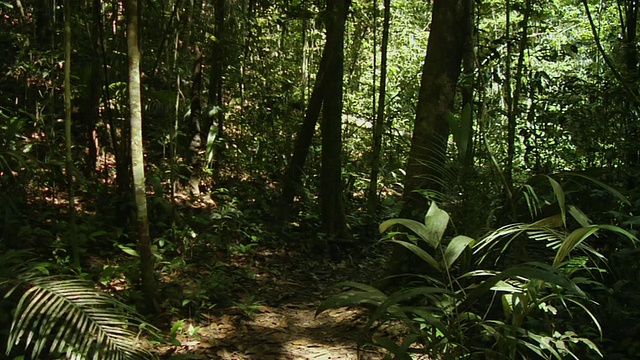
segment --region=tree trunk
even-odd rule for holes
[[[53,42],[54,32],[52,31],[53,27],[53,16],[54,12],[52,0],[39,0],[34,2],[35,28],[35,42],[38,47],[42,49],[48,48]]]
[[[382,136],[384,124],[386,89],[387,52],[389,35],[390,17],[390,0],[384,0],[384,8],[383,31],[381,47],[381,53],[380,84],[377,113],[373,129],[373,149],[371,171],[370,180],[367,199],[368,203],[368,211],[372,216],[376,214],[378,203],[378,192],[377,188],[381,154],[382,148]]]
[[[202,108],[201,103],[202,81],[202,72],[203,54],[195,44],[195,52],[196,58],[192,80],[191,95],[190,127],[191,135],[191,140],[189,148],[189,157],[191,168],[191,172],[189,182],[192,194],[196,196],[200,195],[199,187],[201,178],[204,160],[203,155],[204,150],[202,145],[201,120]]]
[[[470,30],[467,34],[464,44],[464,50],[462,62],[463,74],[463,80],[461,83],[461,94],[463,107],[468,106],[472,111],[474,104],[474,79],[476,68],[476,61],[474,49],[475,41],[474,6],[472,2],[472,8],[469,12],[469,17],[467,21]],[[469,121],[468,128],[461,130],[468,134],[468,145],[465,153],[461,154],[462,166],[461,176],[464,176],[472,171],[474,151],[473,121]],[[475,112],[471,111],[471,115]]]
[[[519,112],[519,101],[522,85],[522,73],[524,66],[524,57],[527,45],[528,37],[528,25],[529,15],[531,11],[531,0],[527,0],[522,24],[522,29],[523,33],[520,42],[518,60],[516,67],[515,89],[512,95],[510,92],[510,78],[506,78],[507,91],[509,91],[507,104],[508,126],[507,141],[508,145],[507,154],[507,163],[505,167],[505,179],[506,177],[505,191],[506,197],[505,210],[510,210],[513,218],[515,210],[512,197],[513,191],[513,163],[515,156],[515,137],[516,133],[517,119]],[[510,75],[510,69],[505,69],[506,73]],[[510,51],[506,57],[510,58]],[[507,35],[507,41],[510,41],[509,37]],[[507,28],[511,25],[507,23]],[[509,60],[506,64],[510,64]]]
[[[219,138],[223,136],[224,128],[224,112],[222,108],[223,96],[222,97],[225,60],[226,43],[224,39],[225,35],[225,0],[214,0],[215,22],[214,34],[215,38],[211,51],[211,72],[209,76],[209,94],[208,98],[209,104],[210,114],[213,114],[206,123],[203,134],[207,137],[206,149],[213,149],[215,156],[213,163],[214,170],[216,173],[220,163],[220,158],[222,151],[221,147],[214,147],[208,143],[208,139],[214,139],[208,135],[213,132],[218,133],[214,138]],[[216,130],[211,129],[215,124]]]
[[[94,134],[99,116],[100,100],[102,83],[100,56],[100,28],[101,5],[99,1],[90,0],[91,14],[90,36],[91,40],[91,59],[89,60],[88,69],[89,76],[85,84],[87,90],[80,93],[82,95],[87,95],[80,100],[79,118],[83,126],[81,126],[83,133],[81,141],[87,146],[88,151],[85,158],[84,171],[85,177],[90,178],[95,176],[98,154],[100,144],[96,142],[96,135]]]
[[[637,96],[638,92],[637,82],[639,75],[637,41],[637,29],[638,15],[640,4],[640,0],[627,0],[625,3],[625,21],[624,37],[626,65],[626,73],[631,91]],[[640,152],[635,140],[631,140],[630,143],[624,144],[623,148],[627,150],[626,163],[635,170],[640,162]],[[628,137],[630,139],[637,139],[640,131],[638,122],[631,119],[627,121]],[[631,176],[628,185],[635,183],[635,176]],[[628,103],[630,113],[634,112],[632,103]],[[628,187],[631,188],[635,187],[635,185]]]
[[[345,25],[349,3],[347,0],[336,0],[327,2],[327,40],[326,44],[327,58],[327,69],[332,69],[325,74],[323,88],[324,92],[323,115],[321,124],[322,138],[322,161],[320,195],[321,207],[321,219],[323,230],[329,237],[342,238],[347,236],[346,220],[343,207],[341,163],[342,141],[342,103],[344,58],[343,46]]]
[[[138,251],[140,255],[142,288],[148,311],[157,311],[156,290],[156,281],[154,271],[154,259],[152,253],[147,208],[144,163],[144,155],[142,127],[142,109],[140,63],[140,52],[138,40],[138,0],[129,0],[127,32],[127,41],[129,64],[129,96],[131,139],[131,157],[133,174],[134,192],[137,213],[138,235]]]
[[[403,196],[405,201],[401,217],[415,217],[417,212],[424,214],[428,208],[424,196],[416,191],[421,190],[442,191],[444,177],[447,142],[449,131],[448,117],[453,107],[456,85],[459,78],[465,40],[470,29],[468,21],[471,9],[471,0],[434,0],[432,14],[431,30],[424,64],[414,127],[408,162]]]
[[[298,130],[296,137],[296,141],[284,183],[282,199],[282,217],[285,221],[290,216],[295,195],[300,185],[304,166],[315,131],[318,118],[322,109],[324,90],[323,86],[327,64],[327,56],[328,52],[325,45],[320,63],[313,90],[304,117],[303,122]]]
[[[205,131],[206,135],[210,132],[210,127],[216,124],[217,128],[217,138],[222,137],[224,130],[224,112],[222,108],[223,104],[223,81],[225,62],[225,58],[224,54],[226,50],[225,41],[225,0],[214,0],[215,22],[215,33],[214,31],[215,41],[212,48],[211,61],[211,69],[209,85],[209,106],[213,111],[213,116]],[[220,149],[217,148],[216,155],[220,155]]]
[[[472,7],[472,0],[434,0],[433,4],[431,29],[424,63],[415,121],[404,186],[404,205],[400,215],[404,218],[422,219],[428,207],[424,195],[417,191],[423,190],[442,192],[443,186],[449,130],[448,116],[453,109],[456,86],[460,74],[465,41],[471,28],[468,21]],[[410,272],[412,273],[430,271],[427,265],[419,262],[413,254],[401,246],[395,246],[387,271],[390,275]]]
[[[74,166],[72,154],[71,123],[71,0],[64,0],[64,42],[65,52],[64,75],[64,96],[65,118],[65,136],[66,158],[66,176],[68,188],[69,203],[68,207],[70,226],[67,234],[72,251],[72,263],[77,269],[80,265],[79,256],[79,249],[78,240],[76,236],[75,216],[76,216],[75,206],[74,181]]]

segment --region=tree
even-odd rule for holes
[[[469,20],[472,8],[472,0],[435,0],[433,4],[431,30],[427,50],[425,57],[410,151],[406,171],[403,196],[405,202],[402,212],[404,217],[411,217],[417,212],[426,212],[425,197],[419,192],[426,190],[440,192],[443,188],[446,154],[449,129],[448,117],[453,109],[456,86],[460,73],[465,41],[471,30]]]
[[[197,197],[200,193],[199,187],[204,163],[203,135],[201,131],[201,123],[202,107],[201,103],[202,83],[202,66],[204,56],[196,43],[194,50],[196,57],[192,78],[191,95],[190,127],[191,139],[189,146],[189,153],[191,172],[189,181],[191,193]]]
[[[383,31],[381,47],[380,83],[378,103],[377,111],[373,129],[373,150],[370,180],[367,198],[368,202],[368,210],[370,214],[375,215],[378,204],[378,192],[377,188],[380,162],[380,157],[382,149],[382,136],[385,119],[386,79],[387,73],[387,53],[389,36],[390,16],[390,0],[384,0],[384,8]]]
[[[141,269],[142,290],[147,301],[146,305],[149,311],[157,311],[156,290],[156,282],[154,270],[154,259],[152,254],[146,196],[144,151],[142,131],[142,107],[140,65],[140,52],[138,40],[138,22],[139,18],[138,7],[138,0],[130,0],[128,4],[127,23],[127,41],[129,64],[129,82],[128,86],[129,92],[130,119],[131,135],[131,157],[133,174],[134,194],[136,207],[138,231],[138,251],[140,255]]]
[[[209,83],[209,93],[208,97],[211,116],[211,122],[206,125],[203,134],[208,135],[214,123],[217,127],[217,138],[223,137],[224,127],[223,94],[224,85],[223,81],[225,70],[225,61],[227,48],[225,39],[226,35],[225,26],[226,28],[225,19],[226,0],[214,0],[214,7],[215,16],[214,25],[214,36],[213,45],[211,49],[211,67]],[[207,144],[208,149],[211,144]],[[218,164],[217,160],[214,164]]]
[[[301,181],[305,161],[308,154],[315,131],[316,125],[322,109],[323,101],[323,96],[325,92],[323,87],[325,74],[327,65],[327,49],[325,45],[314,85],[304,117],[303,121],[298,130],[292,156],[289,162],[282,193],[283,211],[282,218],[286,220],[289,216],[295,195]]]
[[[507,39],[507,54],[505,58],[505,83],[507,124],[508,128],[507,135],[507,155],[505,169],[505,210],[508,209],[513,213],[513,193],[514,189],[513,172],[513,166],[516,150],[516,143],[515,145],[517,121],[519,113],[520,96],[522,92],[522,83],[525,52],[527,48],[529,19],[532,8],[531,0],[527,0],[524,11],[522,23],[522,34],[520,38],[518,58],[516,67],[515,84],[515,89],[511,92],[511,40],[510,36],[511,24],[510,18],[511,12],[510,0],[506,2],[506,25],[505,36]]]
[[[401,214],[405,218],[417,218],[417,213],[424,213],[427,208],[423,191],[441,192],[444,188],[447,142],[449,134],[449,117],[453,109],[456,86],[461,70],[461,64],[465,48],[465,42],[471,29],[469,19],[472,9],[472,0],[435,0],[433,4],[431,30],[424,62],[411,146],[408,160],[403,197],[405,201]],[[388,272],[393,274],[406,272],[417,261],[406,261],[413,258],[411,253],[401,246],[395,246]]]
[[[64,90],[65,120],[66,178],[68,185],[69,207],[68,205],[70,226],[68,234],[72,250],[72,261],[75,267],[79,267],[79,247],[76,235],[75,216],[75,199],[74,178],[73,174],[74,170],[74,166],[72,152],[71,123],[71,57],[71,0],[64,0],[64,34],[65,52],[64,75]]]
[[[324,93],[323,115],[321,124],[322,138],[322,161],[320,194],[321,208],[321,216],[323,231],[331,237],[343,237],[347,236],[346,220],[343,207],[341,160],[342,146],[342,95],[344,60],[344,53],[343,49],[345,24],[349,5],[349,0],[327,1],[327,40],[326,44],[327,58],[327,69],[332,69],[325,74],[323,87]]]

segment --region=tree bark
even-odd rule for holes
[[[215,27],[214,32],[215,40],[211,50],[211,70],[209,80],[209,90],[208,99],[211,116],[205,127],[204,132],[208,139],[213,137],[208,136],[212,131],[211,127],[216,126],[215,133],[218,134],[214,137],[218,139],[224,136],[223,86],[223,81],[225,65],[225,54],[226,50],[225,31],[225,0],[214,0],[215,22]],[[213,163],[213,167],[217,172],[222,154],[222,148],[217,146],[215,147],[207,143],[206,148],[213,149],[215,156]]]
[[[191,167],[191,172],[189,181],[191,193],[196,196],[200,195],[199,187],[202,174],[204,159],[203,157],[204,153],[201,129],[201,120],[202,108],[201,104],[202,82],[202,72],[203,54],[196,44],[195,51],[196,59],[192,78],[191,95],[190,127],[191,135],[191,139],[189,147],[189,160]]]
[[[224,64],[224,55],[225,49],[224,38],[225,34],[224,30],[225,24],[225,0],[216,0],[214,3],[215,19],[215,42],[213,46],[211,60],[212,58],[209,88],[209,100],[211,107],[222,107],[222,99]],[[217,111],[215,118],[218,130],[218,136],[222,135],[224,127],[224,119],[222,111]]]
[[[327,40],[326,44],[327,58],[327,69],[332,69],[325,74],[323,89],[324,93],[323,114],[321,123],[322,139],[322,161],[320,195],[321,207],[321,219],[323,230],[329,237],[338,238],[347,238],[346,220],[343,207],[341,163],[342,141],[342,104],[344,61],[344,53],[343,49],[345,25],[349,3],[347,0],[336,0],[327,2]]]
[[[146,301],[147,311],[157,312],[156,287],[156,282],[154,270],[154,259],[152,254],[147,207],[144,165],[144,153],[142,127],[142,107],[140,65],[140,52],[138,40],[138,0],[129,0],[128,5],[127,41],[129,64],[129,97],[131,138],[130,147],[133,174],[134,192],[137,216],[138,234],[138,250],[140,258],[142,289]]]
[[[70,226],[67,234],[72,251],[72,263],[77,269],[80,265],[79,256],[79,247],[78,240],[76,236],[76,222],[74,176],[74,164],[72,154],[71,121],[71,52],[71,0],[64,0],[64,45],[65,49],[64,78],[64,96],[65,118],[66,176],[67,181],[69,201],[68,209]]]
[[[510,92],[510,77],[506,79],[507,83],[507,91],[509,91],[507,105],[508,126],[507,141],[508,146],[507,153],[507,163],[505,167],[505,175],[506,181],[505,188],[506,200],[505,209],[510,209],[512,214],[515,210],[512,202],[513,186],[513,163],[515,156],[515,138],[517,123],[517,119],[519,112],[519,101],[522,85],[522,74],[524,66],[524,57],[528,40],[528,23],[531,10],[531,0],[527,0],[522,24],[522,36],[520,40],[518,60],[516,67],[515,89],[512,95]],[[504,71],[510,75],[510,67]],[[510,61],[507,61],[507,66],[510,66]],[[507,56],[510,59],[510,50]],[[510,41],[509,36],[507,36],[507,41]],[[508,29],[511,24],[507,24]]]
[[[424,64],[414,127],[406,174],[404,193],[405,204],[401,213],[401,217],[415,217],[417,212],[424,214],[427,209],[425,197],[416,191],[421,190],[442,191],[443,187],[447,144],[449,133],[448,115],[452,111],[457,82],[460,74],[465,40],[470,29],[468,20],[471,9],[471,0],[434,0],[432,14],[431,30]]]
[[[384,0],[383,33],[381,47],[380,84],[377,113],[373,129],[373,142],[371,171],[370,180],[367,198],[368,204],[368,211],[372,216],[376,214],[378,203],[378,192],[377,188],[381,154],[382,148],[382,136],[384,124],[386,89],[387,55],[390,21],[390,0]]]
[[[293,200],[301,182],[305,162],[308,155],[312,140],[315,133],[316,125],[322,109],[324,90],[323,86],[327,64],[327,49],[325,45],[311,96],[309,100],[303,121],[297,133],[295,146],[289,164],[286,177],[284,181],[282,200],[283,205],[281,214],[283,219],[287,220],[290,216],[293,204]]]
[[[88,151],[85,158],[84,171],[85,177],[90,178],[95,176],[98,154],[98,143],[94,134],[99,116],[100,101],[102,82],[100,57],[101,45],[100,47],[101,5],[99,1],[90,0],[91,14],[91,24],[89,29],[91,42],[91,59],[89,60],[88,69],[89,76],[85,85],[87,90],[80,93],[83,97],[80,101],[79,118],[82,123],[81,127],[83,132],[81,142],[86,144]]]

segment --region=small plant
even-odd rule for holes
[[[190,322],[186,330],[182,329],[186,320],[182,319],[175,322],[170,331],[169,338],[169,343],[175,346],[181,346],[182,342],[177,338],[181,335],[186,335],[193,338],[199,339],[200,337],[199,330],[200,332],[200,326],[194,326]]]
[[[256,311],[260,309],[262,305],[258,302],[255,300],[255,296],[253,295],[249,295],[244,299],[243,303],[238,303],[237,305],[240,310],[249,318],[253,318],[254,315]]]

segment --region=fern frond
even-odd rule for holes
[[[31,358],[38,358],[45,349],[53,353],[65,353],[69,359],[148,359],[153,357],[149,352],[141,348],[131,327],[143,324],[132,309],[109,295],[93,288],[90,282],[77,279],[64,279],[49,277],[29,277],[26,282],[31,286],[19,301],[9,335],[7,354],[17,345],[22,345],[27,349],[31,349]]]

